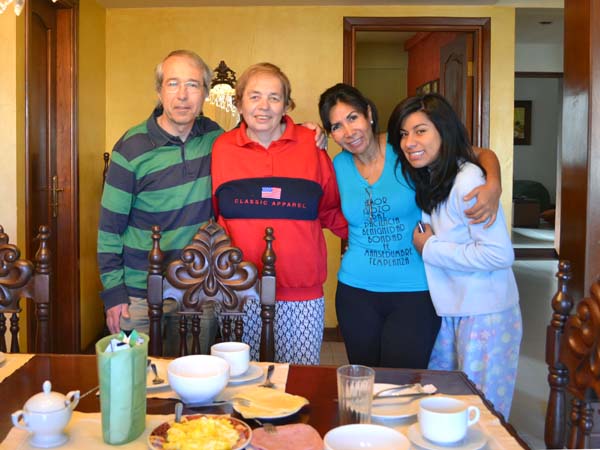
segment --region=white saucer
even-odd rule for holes
[[[152,362],[156,365],[158,376],[164,380],[161,384],[153,384],[154,374],[150,367],[147,368],[147,380],[146,382],[147,390],[154,390],[162,388],[169,386],[168,380],[167,367],[170,361],[166,360],[156,359],[152,359]]]
[[[251,381],[253,381],[262,377],[264,373],[264,369],[259,365],[251,362],[247,371],[242,374],[235,377],[230,377],[228,384],[239,384]]]
[[[371,417],[377,419],[398,419],[411,417],[417,415],[419,407],[418,397],[394,398],[385,399],[385,392],[382,397],[372,402]],[[375,383],[373,387],[374,394],[383,390],[393,388],[399,385],[380,383]],[[389,394],[392,395],[393,391]]]
[[[409,427],[407,435],[411,442],[421,448],[429,450],[478,450],[484,447],[487,442],[487,437],[478,425],[476,424],[468,428],[466,437],[462,440],[454,444],[438,444],[423,437],[420,430],[419,424],[415,423]]]
[[[2,352],[0,352],[0,365],[4,364],[4,363],[6,360],[6,355]]]

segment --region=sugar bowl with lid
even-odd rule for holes
[[[33,447],[49,448],[59,446],[67,442],[68,437],[64,430],[70,420],[72,412],[79,402],[80,391],[70,391],[66,396],[60,393],[51,391],[51,383],[47,379],[43,384],[43,391],[31,397],[25,404],[22,410],[17,411],[12,414],[12,421],[15,427],[28,431],[32,433],[29,442]]]

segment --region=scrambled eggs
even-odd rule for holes
[[[209,417],[203,417],[190,420],[183,419],[181,423],[173,423],[167,432],[167,440],[163,445],[163,449],[168,450],[231,450],[238,441],[240,435],[232,423],[227,418]]]

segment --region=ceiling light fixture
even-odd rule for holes
[[[18,16],[19,16],[24,8],[25,4],[25,0],[4,0],[0,0],[0,14],[2,14],[8,7],[14,1],[14,13]],[[53,3],[56,3],[57,0],[52,0]]]

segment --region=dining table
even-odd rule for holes
[[[27,400],[33,395],[40,392],[44,381],[51,380],[53,391],[64,393],[74,390],[90,394],[82,397],[75,410],[81,413],[99,413],[100,403],[96,390],[98,383],[97,361],[95,355],[73,354],[50,354],[16,355],[6,354],[8,360],[3,366],[13,363],[14,369],[0,366],[0,449],[6,448],[2,445],[13,426],[10,414],[21,409]],[[478,405],[482,412],[480,424],[486,416],[487,432],[494,440],[490,439],[485,448],[529,448],[511,425],[507,423],[463,372],[414,369],[375,368],[375,383],[403,384],[416,383],[434,385],[441,394],[460,397]],[[303,423],[310,425],[323,437],[328,431],[340,425],[338,415],[336,366],[316,366],[288,365],[284,387],[286,392],[302,396],[308,399],[308,404],[295,414],[275,421],[276,425]],[[147,399],[147,417],[154,415],[172,415],[177,398],[157,398],[149,395]],[[200,413],[229,414],[241,418],[232,408],[231,403],[199,408],[184,407],[184,414]],[[251,418],[246,421],[252,427],[259,426]]]

